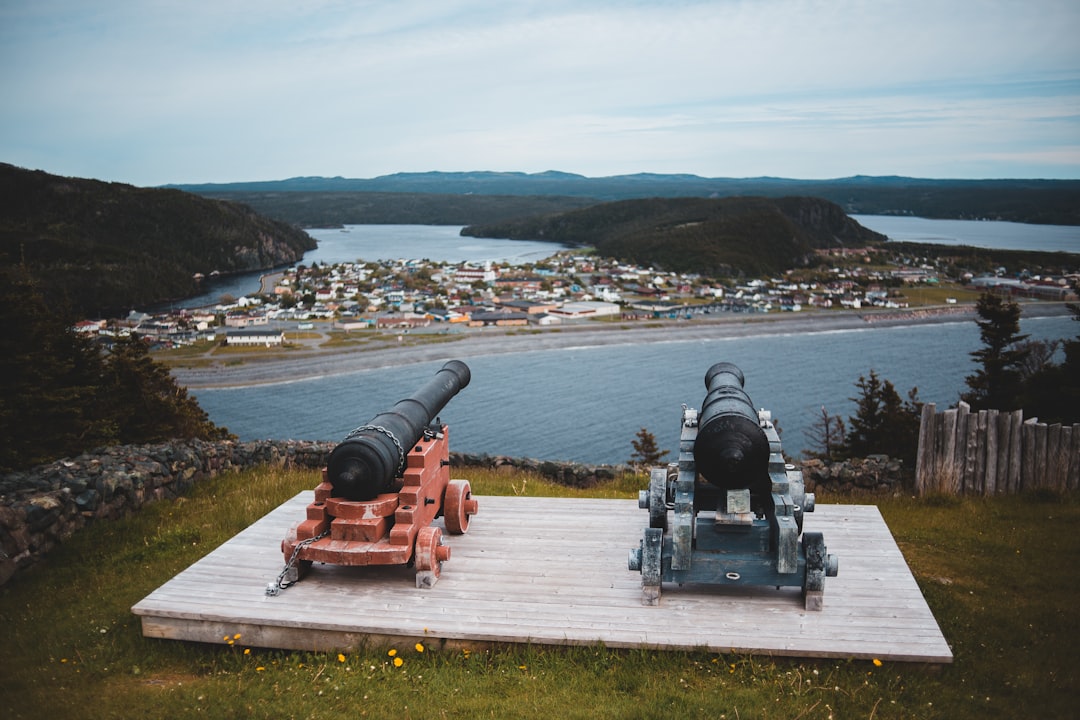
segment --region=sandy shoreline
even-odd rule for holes
[[[465,331],[451,340],[376,349],[314,350],[265,359],[246,359],[242,362],[194,368],[178,367],[171,372],[179,385],[192,389],[235,387],[278,383],[345,374],[365,370],[444,360],[513,353],[543,351],[580,347],[614,346],[801,333],[819,333],[941,323],[972,322],[976,316],[971,306],[882,313],[840,312],[728,317],[718,319],[655,323],[642,323],[643,327],[603,326],[591,323],[532,331],[489,329]],[[1064,304],[1025,304],[1023,318],[1068,315]]]

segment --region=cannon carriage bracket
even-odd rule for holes
[[[694,583],[724,586],[748,585],[802,588],[805,610],[816,611],[823,609],[825,577],[838,575],[838,559],[828,552],[821,532],[803,532],[804,513],[814,512],[814,494],[806,493],[801,471],[784,460],[779,436],[766,410],[755,412],[756,422],[768,446],[767,465],[754,474],[739,465],[740,482],[721,477],[717,483],[699,478],[700,462],[695,456],[699,431],[699,411],[684,405],[678,462],[651,470],[649,489],[640,491],[638,506],[649,511],[649,523],[637,548],[629,552],[628,569],[642,573],[642,604],[659,605],[663,583]],[[718,390],[709,383],[718,363],[705,378],[710,391],[702,413]],[[737,368],[731,367],[741,392],[742,377]],[[736,438],[730,444],[748,448],[744,438]],[[748,411],[741,407],[738,411],[746,418]],[[747,450],[744,458],[750,458],[754,451]],[[736,452],[740,464],[744,455]]]

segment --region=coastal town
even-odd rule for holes
[[[416,260],[299,265],[263,275],[260,292],[240,298],[224,296],[213,306],[152,313],[132,311],[127,318],[81,321],[75,329],[104,336],[136,334],[161,349],[202,343],[262,347],[281,345],[304,333],[386,331],[399,334],[460,332],[477,328],[546,328],[591,322],[688,321],[734,314],[766,314],[848,310],[882,313],[929,306],[971,305],[979,293],[990,288],[1016,297],[1055,301],[1075,301],[1080,278],[1076,274],[1052,277],[1024,274],[1009,277],[1003,269],[979,275],[925,258],[891,257],[885,262],[879,249],[822,250],[812,267],[788,271],[782,277],[721,281],[692,274],[670,272],[599,258],[581,251],[562,251],[540,262],[519,265],[492,263],[451,263]]]

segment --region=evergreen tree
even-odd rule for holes
[[[102,362],[89,340],[69,330],[69,322],[53,311],[26,269],[18,267],[8,271],[0,282],[0,342],[0,439],[0,468],[9,469],[74,454],[112,439],[111,428],[98,421],[95,407]]]
[[[1027,417],[1037,417],[1041,422],[1067,424],[1080,422],[1080,332],[1076,338],[1061,341],[1065,357],[1061,365],[1046,362],[1026,375],[1023,396],[1023,408]],[[1068,304],[1074,320],[1080,322],[1080,305]]]
[[[861,376],[855,385],[860,391],[859,397],[851,398],[856,404],[856,414],[849,418],[849,430],[844,444],[843,453],[850,457],[864,457],[870,454],[883,454],[900,459],[909,464],[913,463],[917,450],[918,435],[922,404],[918,399],[916,387],[909,392],[907,401],[902,400],[891,382],[880,378],[875,371],[871,370],[868,378]]]
[[[1008,411],[1018,409],[1021,403],[1022,379],[1021,369],[1030,350],[1019,344],[1028,337],[1019,333],[1020,306],[1014,302],[1005,300],[991,293],[984,293],[979,298],[976,305],[982,347],[970,354],[980,365],[973,375],[966,377],[966,383],[971,390],[960,397],[974,410],[995,409]]]
[[[184,389],[177,386],[165,367],[153,361],[143,343],[134,339],[118,341],[112,354],[103,354],[97,343],[71,329],[72,322],[46,301],[25,268],[8,268],[0,282],[0,345],[0,470],[17,469],[76,454],[105,444],[161,441],[173,438],[212,438],[229,436],[227,430],[215,426]]]
[[[658,465],[665,456],[669,454],[668,450],[659,451],[654,434],[642,427],[636,435],[636,439],[631,442],[635,452],[631,455],[630,464],[645,467]]]
[[[215,426],[194,399],[188,396],[187,390],[176,385],[167,368],[150,357],[147,345],[135,336],[116,341],[107,359],[104,375],[103,407],[116,428],[118,438],[125,443],[144,443],[159,442],[178,437],[210,439],[229,437],[228,430]]]

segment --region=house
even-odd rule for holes
[[[430,326],[432,321],[430,317],[426,316],[408,315],[383,315],[376,318],[376,329],[386,329],[391,328],[410,329]]]
[[[525,300],[503,300],[499,302],[500,306],[506,310],[514,312],[523,312],[530,315],[548,313],[553,311],[556,307],[555,303],[547,303]]]
[[[528,325],[529,319],[529,314],[522,312],[516,312],[497,311],[493,312],[478,312],[472,313],[469,323],[469,327],[506,326],[524,326]]]
[[[565,303],[559,308],[552,310],[550,314],[567,319],[586,319],[604,316],[615,316],[620,314],[620,306],[614,303],[597,301],[585,301],[581,302],[571,302]]]
[[[284,330],[231,330],[226,332],[225,344],[231,346],[252,346],[263,345],[267,347],[283,345],[284,341]]]
[[[95,334],[106,328],[106,320],[84,320],[76,323],[73,327],[75,333]]]

